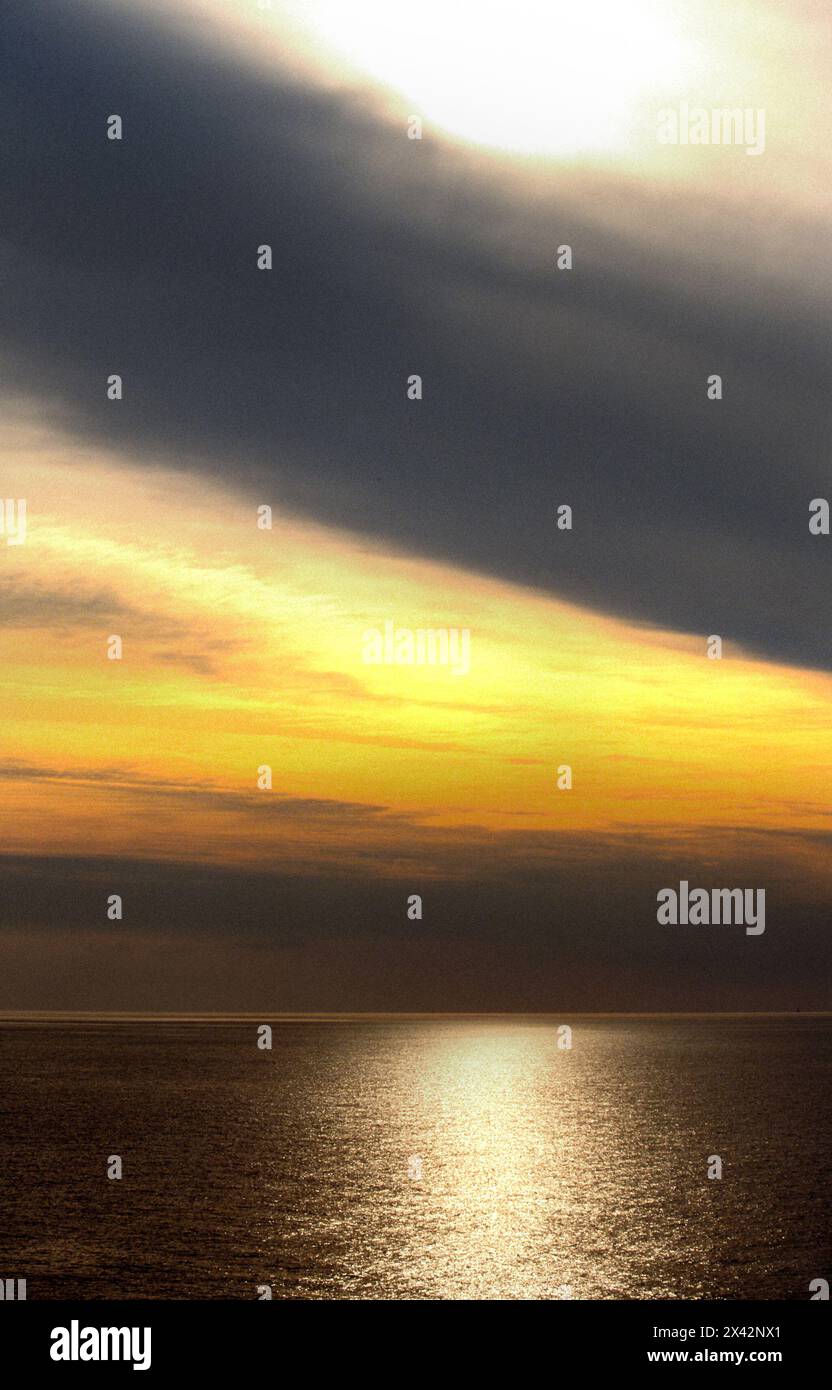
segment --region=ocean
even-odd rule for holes
[[[5,1018],[0,1020],[0,1278],[26,1278],[28,1299],[258,1299],[269,1288],[274,1299],[808,1299],[811,1280],[830,1277],[829,1183],[832,1166],[832,1018],[825,1016],[563,1016],[553,1017],[331,1017]],[[272,1027],[272,1049],[257,1047],[261,1022]],[[121,1159],[121,1178],[107,1178],[115,1157]],[[722,1178],[708,1178],[717,1157]]]

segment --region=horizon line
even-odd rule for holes
[[[130,1010],[0,1010],[0,1025],[7,1022],[92,1021],[124,1021],[193,1022],[218,1020],[248,1022],[255,1020],[275,1020],[283,1022],[396,1021],[503,1019],[507,1020],[581,1018],[599,1019],[656,1018],[678,1019],[783,1018],[832,1018],[832,1010],[638,1010],[596,1011],[574,1010],[552,1011],[422,1011],[399,1010],[379,1011],[286,1011],[192,1010],[170,1011]]]

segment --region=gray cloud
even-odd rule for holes
[[[326,94],[243,70],[206,49],[89,0],[56,0],[46,8],[3,8],[0,42],[19,56],[1,103],[10,158],[1,184],[5,210],[3,332],[13,386],[60,400],[69,429],[149,463],[159,458],[224,478],[251,495],[431,556],[542,588],[630,619],[725,637],[787,662],[830,667],[829,542],[808,533],[808,500],[829,493],[830,327],[820,230],[779,208],[778,236],[788,267],[765,255],[768,207],[704,207],[694,196],[554,174],[530,188],[478,160],[403,139],[356,96]],[[564,240],[575,247],[575,271],[554,272],[554,248]],[[107,402],[103,383],[112,370],[125,377],[125,401]],[[116,110],[126,122],[122,144],[105,140],[104,119]],[[705,400],[705,378],[715,370],[726,378],[723,402]],[[255,247],[265,241],[275,248],[272,274],[255,270]],[[556,531],[556,507],[565,501],[575,509],[575,532]],[[412,371],[424,377],[425,399],[408,403],[403,384]]]
[[[477,877],[393,878],[368,865],[367,875],[242,870],[167,861],[0,856],[0,1008],[258,1009],[566,1011],[570,1010],[829,1009],[829,898],[764,856],[754,836],[734,838],[715,864],[694,847],[673,859],[646,836],[639,842],[592,845],[582,836],[569,836],[565,853],[548,866],[513,864]],[[733,927],[662,927],[656,923],[656,891],[682,877],[700,885],[757,883],[767,891],[767,932],[756,939]],[[125,916],[115,929],[105,918],[107,896],[122,894]],[[424,920],[412,923],[406,916],[407,895],[423,894]]]
[[[303,818],[317,816],[371,818],[386,812],[392,820],[404,819],[403,813],[394,813],[384,806],[325,798],[291,797],[279,791],[246,793],[219,787],[206,780],[185,781],[169,778],[151,777],[121,767],[58,769],[11,759],[0,762],[0,780],[24,782],[38,781],[65,782],[74,786],[103,786],[115,794],[155,796],[180,799],[194,809],[253,813],[259,818],[293,815]]]
[[[101,630],[111,627],[115,620],[133,619],[141,616],[110,594],[99,592],[63,591],[24,581],[14,575],[6,575],[0,587],[0,627],[25,629],[32,628],[68,633],[78,628],[91,628]],[[151,628],[153,635],[158,635],[158,625]]]

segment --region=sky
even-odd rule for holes
[[[832,58],[832,21],[813,3],[605,3],[434,4],[55,0],[2,9],[0,49],[14,57],[3,85],[0,496],[26,500],[26,542],[0,545],[0,799],[0,1009],[559,1011],[828,1008],[830,876],[830,537],[809,532],[810,501],[829,497],[829,148],[824,78]],[[658,924],[655,895],[680,884],[766,889],[766,930]],[[386,627],[468,633],[470,660],[453,665],[368,664],[366,634]],[[752,111],[756,143],[660,144],[656,113],[682,106]],[[122,920],[107,919],[109,895],[122,897]],[[121,115],[122,139],[106,138],[110,115]]]

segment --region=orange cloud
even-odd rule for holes
[[[832,756],[827,714],[832,678],[749,660],[727,641],[722,661],[707,660],[705,639],[634,628],[506,584],[397,554],[279,513],[278,497],[247,498],[167,470],[142,470],[105,457],[79,459],[61,440],[21,429],[3,461],[7,488],[28,498],[27,544],[0,548],[6,593],[0,643],[5,761],[2,782],[8,851],[150,855],[264,864],[297,856],[307,867],[374,847],[393,861],[416,842],[428,860],[444,836],[561,833],[665,835],[743,830],[821,831],[829,825],[826,794]],[[468,630],[471,670],[458,675],[447,665],[366,663],[366,633],[390,623],[407,630]],[[257,506],[274,507],[272,530],[258,529]],[[122,638],[122,660],[107,659],[108,637]],[[558,790],[557,769],[572,768],[573,788]],[[271,768],[272,790],[258,788],[258,768]]]

